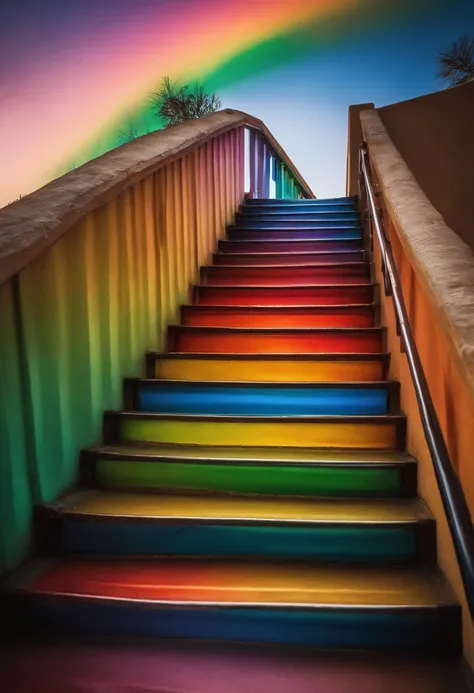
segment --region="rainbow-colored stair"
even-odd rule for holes
[[[83,488],[37,510],[37,522],[45,557],[15,576],[9,596],[28,623],[67,633],[217,639],[328,647],[400,648],[458,653],[461,639],[461,612],[452,592],[436,564],[436,525],[428,509],[417,496],[416,461],[404,452],[406,421],[400,410],[398,383],[387,380],[389,356],[385,351],[385,332],[379,321],[370,261],[353,198],[322,201],[248,200],[194,289],[192,304],[181,307],[181,323],[170,326],[166,353],[147,354],[147,377],[124,380],[124,411],[105,413],[104,445],[83,452],[81,462]]]

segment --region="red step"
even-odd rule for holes
[[[201,282],[206,284],[219,285],[255,285],[259,286],[266,285],[284,286],[330,284],[370,284],[370,264],[363,262],[350,264],[310,265],[289,267],[253,266],[210,266],[201,268]]]
[[[290,266],[328,264],[337,263],[341,264],[345,263],[364,262],[364,252],[361,250],[354,250],[345,252],[341,251],[325,252],[270,252],[266,253],[262,252],[246,253],[215,253],[213,256],[213,264],[221,266],[245,265]]]
[[[181,307],[181,322],[185,326],[257,327],[289,328],[302,327],[374,327],[374,306],[369,304],[364,306],[329,306],[307,307],[276,307],[214,306],[198,305]]]
[[[334,329],[258,329],[252,328],[246,329],[215,327],[194,327],[175,325],[169,327],[168,338],[168,350],[175,352],[228,353],[295,353],[380,353],[383,349],[384,328]]]
[[[261,287],[251,286],[225,286],[203,285],[196,286],[194,290],[194,303],[202,305],[281,306],[295,306],[346,305],[350,304],[359,305],[365,305],[373,302],[373,285],[353,285],[285,286],[265,286]]]

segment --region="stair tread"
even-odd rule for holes
[[[277,210],[278,211],[274,211],[262,212],[268,214],[277,215],[281,213],[284,214],[292,214],[296,213],[313,214],[327,213],[332,214],[349,214],[360,217],[360,214],[356,208],[342,209],[335,212],[326,210],[324,205],[315,206],[315,210],[307,209],[301,209],[301,212],[299,212],[293,208],[288,211],[281,212]],[[252,205],[243,205],[242,211],[237,213],[241,214],[244,212],[250,214],[258,214],[260,210],[254,211],[256,206]],[[318,208],[322,211],[315,211],[319,209]]]
[[[355,250],[344,250],[322,251],[303,251],[299,250],[291,251],[267,251],[259,253],[245,252],[237,253],[231,254],[233,253],[218,252],[214,253],[214,256],[219,256],[238,255],[244,257],[262,257],[270,256],[283,257],[302,256],[310,256],[347,255],[360,255],[364,252],[362,248]]]
[[[318,209],[299,209],[275,210],[277,211],[248,208],[243,211],[237,213],[239,219],[243,219],[248,217],[252,217],[257,219],[263,217],[271,217],[276,219],[296,218],[300,217],[305,218],[312,217],[314,221],[320,218],[325,219],[329,216],[334,217],[328,221],[334,220],[349,221],[359,221],[360,215],[355,209],[344,209],[334,210],[322,208]]]
[[[188,310],[194,310],[200,312],[211,312],[214,310],[224,310],[230,312],[246,311],[247,312],[301,312],[308,313],[320,311],[329,312],[341,312],[347,310],[352,310],[357,311],[363,309],[374,309],[376,304],[372,303],[355,303],[328,305],[324,304],[298,305],[259,305],[255,306],[251,305],[225,304],[182,304],[180,308]]]
[[[234,239],[222,238],[219,243],[238,245],[241,243],[258,244],[268,244],[276,242],[272,239],[252,240]],[[338,245],[342,243],[351,242],[351,247],[355,240],[362,245],[356,250],[363,250],[362,243],[362,236],[356,239],[337,239],[331,238],[327,239]],[[308,240],[297,238],[290,238],[289,240],[297,246],[308,242]],[[318,244],[321,239],[316,239],[309,242]],[[292,230],[284,228],[285,231]],[[340,229],[344,227],[336,227]]]
[[[296,237],[302,240],[311,241],[358,241],[362,244],[362,238],[361,229],[356,226],[351,227],[345,226],[334,226],[330,228],[322,226],[304,226],[302,222],[298,225],[288,222],[286,226],[266,226],[272,222],[262,222],[259,226],[248,224],[231,227],[229,225],[227,236],[221,240],[228,241],[243,240],[251,240],[253,237],[255,240],[286,241],[292,241]]]
[[[167,420],[171,421],[176,420],[181,420],[219,422],[233,422],[238,423],[242,422],[257,423],[315,423],[321,422],[328,423],[360,423],[364,422],[373,423],[385,423],[396,422],[407,419],[403,413],[392,414],[394,413],[366,415],[299,415],[295,416],[287,415],[270,416],[238,415],[195,414],[179,413],[160,413],[141,411],[113,410],[111,413],[132,418],[146,418]]]
[[[350,250],[341,250],[338,252],[360,252],[364,249],[362,245],[362,237],[354,239],[340,239],[336,238],[307,240],[309,239],[294,238],[290,237],[289,239],[283,241],[282,239],[232,239],[224,238],[219,241],[219,244],[228,245],[238,248],[245,244],[252,246],[263,245],[269,247],[273,244],[289,243],[293,244],[295,248],[301,247],[305,244],[316,244],[316,248],[322,241],[334,243],[336,247],[342,244],[350,243]],[[237,253],[230,253],[226,250],[225,254],[241,254],[246,251],[239,250]],[[309,252],[334,252],[334,250],[320,251],[306,251]],[[352,247],[357,242],[357,248]]]
[[[300,291],[311,289],[316,289],[318,290],[340,288],[338,289],[348,290],[356,288],[358,289],[377,286],[373,282],[364,284],[339,284],[335,283],[321,284],[298,284],[294,286],[266,285],[267,284],[259,285],[253,284],[247,285],[243,284],[222,286],[222,285],[209,283],[205,284],[196,284],[195,288],[216,289],[220,291],[225,290],[247,289],[252,290],[260,288],[263,289],[283,291],[293,291],[296,289]]]
[[[334,332],[351,333],[361,332],[378,333],[386,331],[386,326],[350,327],[257,327],[241,327],[186,325],[176,323],[169,325],[169,329],[177,330],[196,331],[204,331],[250,333],[256,333],[260,332],[269,333],[275,332],[292,333],[311,333],[315,332],[320,333]]]
[[[231,461],[235,463],[243,463],[249,461],[310,463],[356,465],[365,464],[404,464],[416,462],[413,458],[403,452],[395,450],[354,450],[287,448],[272,449],[263,447],[233,447],[229,446],[215,447],[192,445],[169,445],[157,443],[144,444],[140,443],[122,443],[98,446],[90,449],[96,454],[149,457],[153,459],[198,460]]]
[[[270,269],[278,269],[288,271],[298,271],[306,269],[312,269],[316,271],[322,270],[326,268],[332,268],[341,270],[342,273],[349,268],[355,267],[360,268],[370,268],[370,263],[358,260],[342,263],[329,262],[325,263],[307,263],[294,266],[282,265],[249,265],[243,264],[239,265],[235,264],[230,266],[224,266],[226,270],[229,269],[234,270],[238,269],[255,271],[257,270],[266,271]],[[216,270],[223,271],[222,266],[213,264],[214,265],[203,265],[200,270]]]
[[[277,230],[280,228],[289,229],[300,229],[302,223],[308,225],[302,228],[332,231],[337,230],[361,230],[360,218],[353,215],[352,218],[347,217],[341,218],[329,218],[325,215],[316,214],[312,211],[308,216],[293,213],[287,214],[275,213],[269,220],[266,214],[260,215],[242,214],[237,218],[236,223],[227,224],[227,230],[236,230],[254,228],[263,228],[268,231]],[[282,228],[278,226],[279,223],[286,223]],[[336,216],[335,213],[330,212],[331,216]],[[262,224],[269,225],[264,227],[261,226]],[[291,227],[286,225],[291,223]]]
[[[260,360],[283,361],[294,361],[294,355],[287,353],[268,353],[263,354],[258,352],[254,353],[249,352],[245,353],[225,352],[190,352],[170,351],[168,352],[149,352],[149,356],[162,359],[185,359],[214,360],[218,359],[244,361]],[[390,356],[388,352],[336,352],[334,353],[322,352],[317,354],[307,353],[298,354],[298,361],[312,361],[335,360],[339,361],[350,360],[387,360]]]
[[[288,205],[292,204],[303,205],[320,205],[337,203],[348,204],[355,204],[356,198],[355,196],[349,196],[343,196],[332,198],[318,198],[316,197],[300,199],[292,198],[286,198],[282,199],[265,197],[261,198],[259,197],[253,197],[245,200],[245,204],[251,206],[262,204],[266,205],[279,204]]]
[[[205,497],[199,496],[144,494],[89,490],[72,493],[53,503],[45,504],[46,508],[68,515],[95,516],[157,520],[222,520],[252,522],[329,523],[361,523],[372,524],[413,523],[433,521],[427,507],[418,499],[326,499],[320,498],[308,500],[283,498]]]
[[[290,381],[279,382],[255,381],[250,382],[236,379],[230,379],[224,382],[217,380],[200,380],[190,381],[182,379],[138,378],[127,378],[126,381],[133,383],[137,382],[146,386],[153,386],[166,388],[182,386],[186,388],[198,389],[200,386],[215,387],[221,389],[234,388],[256,389],[254,388],[277,389],[289,389],[293,388],[300,389],[336,389],[340,388],[345,389],[368,389],[372,388],[379,389],[385,389],[399,385],[398,381],[392,380],[364,381]]]
[[[436,569],[393,567],[368,568],[355,566],[283,564],[277,563],[187,560],[183,559],[150,560],[82,559],[36,563],[32,572],[12,587],[29,593],[154,602],[171,604],[175,603],[282,607],[303,606],[314,607],[381,607],[431,608],[457,606],[456,598],[441,572]]]

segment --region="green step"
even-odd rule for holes
[[[397,451],[340,451],[293,449],[270,450],[262,448],[216,448],[201,446],[185,446],[127,445],[100,446],[83,452],[81,465],[84,483],[110,489],[155,491],[176,490],[184,492],[298,496],[359,497],[408,497],[416,495],[416,461]]]

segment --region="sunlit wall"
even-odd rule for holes
[[[224,106],[244,110],[263,119],[299,167],[319,197],[344,194],[347,107],[352,103],[373,101],[379,106],[427,93],[443,86],[436,80],[436,56],[464,31],[474,31],[474,4],[473,0],[253,0],[23,0],[19,3],[11,1],[0,9],[0,206],[9,202],[126,140],[133,129],[145,132],[160,125],[148,100],[164,75],[183,80],[198,80],[219,94]]]

